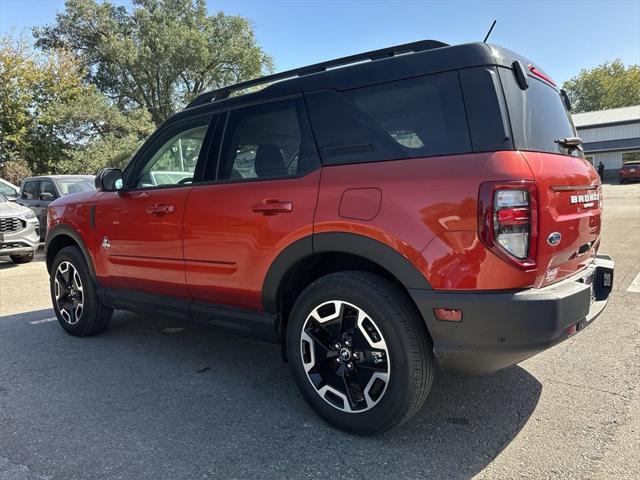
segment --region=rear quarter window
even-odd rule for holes
[[[471,148],[464,106],[458,77],[456,71],[392,82],[339,92],[328,90],[307,93],[306,98],[312,124],[324,164],[329,165],[421,157],[469,152]]]

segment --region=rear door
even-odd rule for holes
[[[186,285],[182,241],[182,231],[186,200],[190,192],[194,174],[211,118],[207,115],[169,124],[159,131],[124,173],[126,189],[116,192],[100,192],[96,199],[95,224],[97,248],[97,273],[102,285],[107,287],[125,289],[185,298],[189,297]]]
[[[301,97],[239,108],[225,113],[219,122],[220,128],[213,143],[203,183],[194,185],[185,209],[184,226],[184,248],[187,281],[190,293],[196,302],[223,304],[257,310],[262,310],[262,286],[267,270],[277,255],[286,247],[300,238],[311,236],[320,176],[319,163]]]
[[[499,69],[508,105],[515,145],[522,153],[532,171],[538,188],[539,202],[539,233],[538,242],[539,286],[552,283],[568,276],[581,269],[593,259],[599,246],[602,207],[600,179],[595,169],[585,158],[581,150],[563,145],[563,140],[577,135],[569,113],[564,104],[560,94],[544,74],[534,67],[529,67],[528,88],[520,89],[513,71],[505,68]]]

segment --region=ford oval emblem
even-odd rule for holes
[[[559,244],[562,238],[561,233],[557,232],[554,232],[549,235],[547,239],[547,243],[552,246],[555,246]]]

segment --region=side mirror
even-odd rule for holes
[[[115,168],[104,168],[95,176],[95,186],[97,191],[110,192],[119,190],[123,188],[122,170]]]
[[[49,192],[45,192],[40,194],[39,199],[42,201],[48,201],[53,200],[53,194]]]

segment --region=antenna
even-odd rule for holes
[[[496,23],[496,20],[494,20],[490,28],[483,41],[483,43],[486,43],[487,40],[491,34],[494,27]]]

